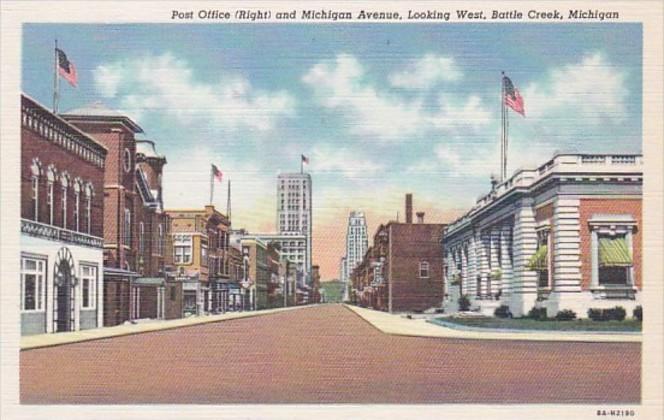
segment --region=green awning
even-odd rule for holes
[[[632,257],[628,247],[626,238],[624,237],[614,237],[616,238],[602,237],[599,238],[599,265],[602,267],[623,267],[632,265]]]
[[[541,245],[530,259],[527,265],[527,269],[535,271],[543,271],[548,269],[547,259],[548,251],[548,245]]]

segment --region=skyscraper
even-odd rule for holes
[[[359,262],[361,262],[368,248],[368,240],[366,220],[363,212],[356,211],[352,211],[349,215],[346,239],[346,256],[342,261],[343,279],[348,280],[353,270]]]
[[[302,268],[310,276],[312,264],[312,187],[311,176],[307,173],[286,173],[278,175],[277,182],[277,217],[276,224],[280,235],[305,236],[306,250]]]

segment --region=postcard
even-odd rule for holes
[[[662,418],[663,166],[663,6],[657,2],[514,2],[504,1],[340,2],[2,2],[2,418],[533,418]]]

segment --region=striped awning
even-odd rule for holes
[[[541,245],[530,259],[527,265],[527,269],[535,271],[542,271],[548,269],[547,259],[548,251],[548,245]]]
[[[626,238],[623,236],[614,238],[606,237],[599,237],[599,265],[602,267],[623,267],[632,265],[632,257],[627,244]]]

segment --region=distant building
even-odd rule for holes
[[[444,294],[443,277],[443,256],[441,249],[445,224],[437,223],[425,223],[423,211],[417,213],[417,223],[412,223],[412,197],[409,193],[406,197],[406,223],[391,221],[378,227],[373,239],[373,245],[369,247],[360,263],[352,270],[350,278],[352,285],[350,300],[361,305],[384,311],[397,312],[423,311],[441,306]]]
[[[629,312],[640,303],[642,276],[642,160],[641,155],[610,155],[558,154],[538,168],[521,170],[480,198],[466,214],[447,227],[445,240],[447,297],[446,308],[456,310],[456,301],[461,294],[469,296],[473,308],[491,315],[497,306],[507,305],[514,316],[524,315],[533,307],[546,308],[549,316],[555,316],[558,311],[569,309],[575,311],[578,317],[586,317],[588,309],[621,306]]]
[[[346,237],[345,257],[342,260],[341,264],[342,276],[342,281],[347,281],[351,272],[362,260],[368,248],[368,238],[366,220],[363,212],[353,211],[349,214]]]
[[[108,150],[105,146],[27,96],[21,95],[21,175],[20,303],[22,335],[72,331],[99,327],[103,325],[104,313],[103,259],[104,175]]]
[[[183,310],[185,315],[223,312],[227,310],[229,299],[229,287],[231,272],[230,267],[231,257],[229,249],[230,220],[211,205],[207,205],[202,209],[175,209],[167,211],[171,221],[171,228],[173,251],[169,257],[171,264],[174,268],[177,281],[182,284],[183,292]]]
[[[304,271],[309,277],[312,267],[312,182],[310,174],[306,173],[284,173],[277,176],[277,205],[276,224],[279,235],[294,236],[305,236],[305,252],[303,264]]]

